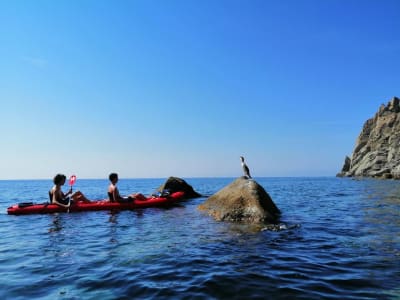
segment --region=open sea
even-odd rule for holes
[[[52,180],[30,180],[0,181],[0,299],[264,299],[400,299],[400,181],[367,179],[359,180],[322,177],[318,178],[254,178],[265,188],[282,212],[280,231],[274,231],[258,226],[218,222],[196,209],[207,197],[188,200],[169,208],[150,208],[131,211],[111,212],[107,211],[16,216],[6,214],[7,207],[18,202],[45,202]],[[118,184],[121,194],[139,192],[150,194],[167,179],[120,179]],[[183,178],[199,193],[210,196],[234,180],[234,178]],[[78,180],[74,187],[92,199],[105,199],[108,180]]]

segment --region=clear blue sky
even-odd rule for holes
[[[80,178],[105,178],[112,170],[127,178],[164,177],[172,175],[182,177],[241,176],[239,156],[244,155],[254,176],[334,176],[342,166],[345,155],[350,155],[363,123],[394,96],[400,96],[400,1],[328,0],[303,1],[231,0],[104,1],[100,0],[44,1],[0,0],[0,120],[1,136],[0,159],[0,179],[52,178],[56,173],[75,174]]]

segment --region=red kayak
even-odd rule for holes
[[[105,200],[93,201],[89,203],[85,203],[81,202],[72,204],[69,208],[62,207],[58,205],[45,203],[40,204],[29,202],[16,204],[8,208],[6,213],[13,215],[34,214],[38,214],[62,212],[77,212],[88,211],[111,210],[131,210],[139,208],[156,207],[167,206],[176,203],[184,198],[184,192],[176,192],[164,197],[150,197],[142,199],[135,199],[131,202],[126,202],[122,203],[116,202],[109,202],[109,200]]]

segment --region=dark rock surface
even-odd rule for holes
[[[255,180],[244,177],[240,177],[210,197],[202,204],[198,206],[199,210],[205,211],[219,221],[226,221],[250,223],[273,223],[279,220],[280,211],[274,203],[269,195],[262,186],[258,184]]]
[[[400,179],[400,102],[399,98],[395,97],[386,105],[382,104],[378,111],[373,118],[366,121],[356,143],[351,159],[347,158],[341,172],[336,175],[342,177],[351,177],[356,176],[367,177],[390,178]]]
[[[169,177],[164,184],[160,186],[157,190],[157,191],[161,193],[165,190],[169,190],[170,193],[181,191],[185,192],[185,198],[194,198],[201,197],[202,195],[196,192],[191,185],[190,185],[184,180],[180,178],[176,177]]]

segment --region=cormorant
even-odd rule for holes
[[[245,176],[251,179],[252,178],[250,174],[249,168],[248,167],[245,163],[244,161],[244,157],[242,156],[240,156],[241,162],[241,163],[243,170]]]

